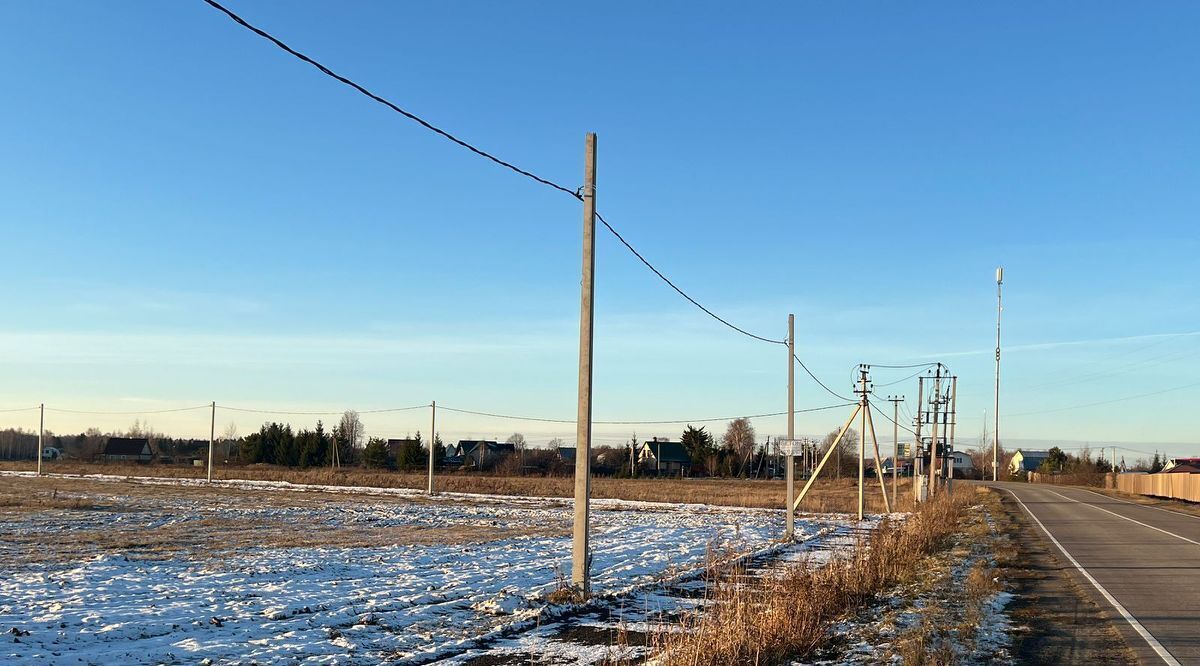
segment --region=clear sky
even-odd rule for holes
[[[1174,443],[1171,453],[1194,453],[1200,360],[1196,213],[1200,208],[1200,7],[1193,3],[783,3],[337,3],[228,1],[232,9],[347,76],[490,151],[571,188],[581,184],[584,132],[599,135],[598,202],[601,212],[654,263],[704,303],[747,329],[782,339],[788,312],[796,313],[800,355],[836,391],[849,391],[853,364],[944,360],[960,377],[960,435],[977,438],[991,403],[996,264],[1006,266],[1003,435],[1015,439]],[[300,411],[362,410],[437,402],[466,409],[571,419],[575,408],[581,209],[573,199],[490,164],[319,74],[199,1],[0,3],[0,215],[5,279],[0,282],[0,406],[137,412],[207,403]],[[785,350],[733,334],[679,298],[602,231],[597,260],[595,413],[597,419],[650,420],[775,412],[786,408]],[[573,437],[573,428],[447,414],[442,427],[449,435]],[[47,413],[55,431],[125,427],[137,416]],[[363,416],[373,435],[428,430],[426,411]],[[206,436],[208,414],[198,411],[145,416],[155,429]],[[678,433],[676,426],[597,427],[598,441]],[[800,433],[823,434],[846,417],[837,411],[801,416]],[[799,373],[799,407],[837,403]],[[261,415],[221,412],[217,424],[256,429]],[[0,425],[37,426],[34,412],[0,413]],[[757,419],[759,435],[784,433],[783,418]],[[915,381],[880,388],[914,400]],[[880,369],[873,377],[881,385],[912,372]]]

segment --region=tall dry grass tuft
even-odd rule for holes
[[[870,602],[881,592],[915,579],[921,572],[918,568],[922,556],[937,551],[957,529],[959,518],[969,498],[967,493],[942,493],[924,505],[906,521],[885,521],[846,557],[821,566],[801,564],[787,570],[782,575],[748,578],[739,570],[712,576],[708,595],[711,601],[704,611],[685,619],[680,630],[663,632],[657,638],[658,662],[667,666],[730,666],[750,664],[767,666],[809,656],[826,641],[832,623]]]

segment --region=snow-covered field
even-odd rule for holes
[[[198,485],[188,480],[159,479],[129,483],[115,477],[90,476],[84,490],[73,491],[65,478],[60,496],[73,494],[115,509],[74,510],[66,508],[4,513],[0,529],[0,556],[4,562],[0,585],[0,663],[150,663],[423,663],[459,654],[488,640],[548,619],[546,598],[569,568],[571,503],[558,499],[443,494],[431,502],[408,490],[305,487],[269,482],[225,482],[220,486],[245,497],[272,497],[272,501],[228,501],[217,492],[164,493],[162,486]],[[698,569],[712,544],[747,552],[765,551],[782,531],[781,511],[599,500],[593,503],[594,590],[613,598]],[[156,555],[108,544],[83,555],[29,559],[15,562],[4,542],[35,539],[50,555],[61,542],[87,542],[90,534],[117,526],[132,533],[165,529],[218,536],[222,525],[242,526],[239,542],[254,541],[255,529],[263,529],[263,545]],[[465,529],[470,538],[342,547],[326,532],[319,546],[303,545],[305,532],[332,527],[365,531],[410,528]],[[801,539],[822,533],[832,522],[801,519],[796,527]],[[289,532],[301,545],[276,546],[280,531]],[[319,491],[321,501],[280,501],[280,497],[309,496]],[[142,484],[158,486],[155,493],[140,494]]]

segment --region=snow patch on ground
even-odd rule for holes
[[[227,481],[215,485],[242,490],[338,493],[379,497],[378,503],[332,501],[293,507],[218,502],[220,512],[239,512],[304,530],[305,525],[358,523],[382,526],[498,525],[540,528],[539,533],[465,545],[395,545],[367,548],[308,547],[244,549],[217,557],[140,560],[110,549],[87,558],[33,565],[9,565],[0,582],[0,629],[7,637],[0,651],[2,663],[199,663],[208,658],[217,663],[375,664],[382,662],[418,662],[454,654],[547,619],[545,598],[569,568],[571,503],[561,499],[443,494],[430,501],[413,490],[300,485],[279,482]],[[766,552],[783,529],[782,511],[595,499],[592,528],[594,587],[611,598],[698,570],[714,543],[741,552]],[[113,521],[127,521],[148,530],[213,514],[212,498],[167,497],[152,511],[123,513],[95,512],[84,519],[55,510],[33,514],[27,522],[0,529],[44,532],[47,545],[85,530],[101,530]],[[204,481],[87,475],[79,478],[163,485],[207,485]],[[798,520],[797,538],[811,538],[830,524],[816,519]]]

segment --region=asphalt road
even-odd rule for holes
[[[1090,586],[1097,602],[1115,609],[1116,623],[1143,664],[1200,664],[1200,517],[1131,503],[1077,488],[1018,483],[988,483],[1013,493],[1028,513],[1040,523],[1043,537],[1048,533],[1058,549]]]

